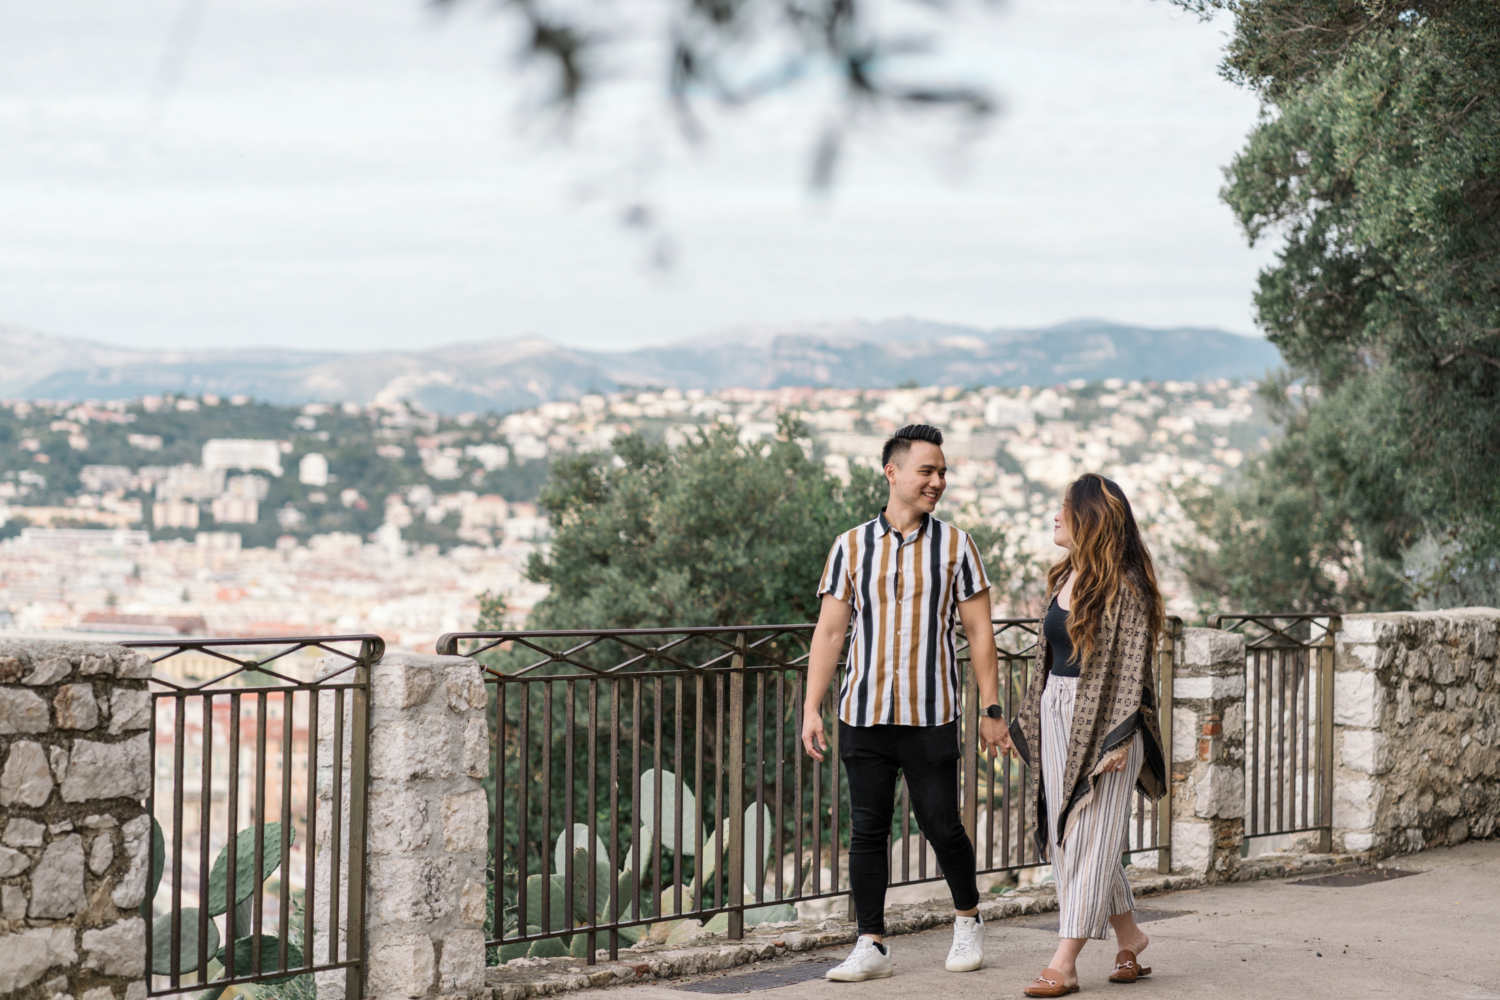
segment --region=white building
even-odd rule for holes
[[[329,474],[329,469],[326,457],[320,453],[306,453],[299,462],[299,480],[301,484],[318,487],[323,487],[328,484]]]
[[[211,439],[202,446],[202,464],[207,469],[230,470],[265,470],[276,476],[283,475],[280,443],[274,440],[246,439]]]

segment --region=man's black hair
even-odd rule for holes
[[[909,450],[913,441],[925,441],[941,448],[944,439],[941,431],[933,426],[922,424],[914,424],[905,426],[896,431],[884,444],[882,452],[882,468],[894,461],[899,462]]]

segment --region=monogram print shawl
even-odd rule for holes
[[[1063,842],[1081,808],[1092,799],[1094,778],[1104,758],[1140,731],[1144,742],[1144,762],[1137,781],[1137,789],[1154,800],[1165,794],[1167,787],[1152,658],[1155,646],[1142,600],[1123,582],[1119,595],[1100,621],[1094,653],[1080,670],[1063,787],[1071,790],[1060,812],[1061,833],[1049,836],[1040,763],[1041,700],[1051,669],[1051,646],[1039,636],[1041,652],[1018,717],[1011,723],[1011,737],[1028,768],[1038,820],[1036,837],[1042,856],[1047,858],[1049,841]],[[1056,597],[1060,584],[1048,598]]]

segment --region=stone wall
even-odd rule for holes
[[[1229,878],[1238,862],[1244,831],[1245,789],[1244,693],[1245,637],[1239,634],[1204,628],[1184,628],[1174,647],[1171,771],[1173,868],[1201,872],[1213,880]]]
[[[1500,609],[1473,608],[1434,612],[1346,615],[1336,643],[1334,841],[1350,851],[1370,851],[1379,856],[1491,836],[1500,820],[1500,672],[1497,668],[1497,637],[1500,633]]]
[[[484,991],[484,922],[486,918],[488,801],[481,781],[488,776],[489,732],[485,712],[488,697],[475,661],[458,657],[391,654],[372,667],[369,804],[366,997],[381,1000],[476,996]],[[333,729],[331,711],[320,716],[318,785],[320,804],[318,831],[319,869],[327,875],[331,832]],[[319,1000],[343,1000],[342,973],[319,975]],[[327,928],[320,928],[321,947],[326,948]]]
[[[18,1000],[145,1000],[145,925],[139,911],[146,893],[151,824],[143,806],[150,786],[148,659],[141,653],[114,645],[49,642],[0,643],[0,906],[0,994]]]

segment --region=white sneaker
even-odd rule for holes
[[[892,976],[893,962],[888,945],[883,951],[869,935],[860,935],[853,951],[845,961],[825,973],[825,979],[842,982],[858,982],[870,979],[883,978]]]
[[[953,942],[946,963],[946,969],[951,972],[968,972],[977,970],[982,966],[984,957],[984,928],[982,917],[955,916]]]

